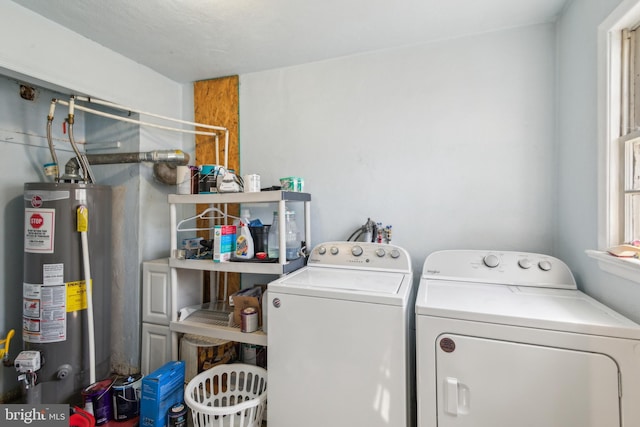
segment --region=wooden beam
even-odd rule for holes
[[[195,122],[225,127],[229,132],[228,168],[234,170],[240,177],[239,150],[239,80],[238,75],[194,82],[194,118]],[[214,138],[210,136],[196,135],[196,143],[195,164],[199,166],[205,164],[215,164],[216,154]],[[240,275],[236,273],[228,273],[227,278],[228,293],[230,294],[240,289]],[[224,150],[225,132],[219,132],[219,155],[220,163],[224,163],[225,154]],[[235,216],[239,216],[239,205],[228,205],[228,213]],[[209,275],[205,275],[205,301],[210,301],[212,296],[208,292],[210,287],[207,281]],[[224,299],[223,286],[219,286],[216,298],[220,300]],[[218,283],[222,284],[225,279],[224,273],[216,273]],[[197,208],[199,213],[209,206],[205,205]],[[197,130],[208,130],[203,128]],[[206,234],[205,238],[210,238]]]

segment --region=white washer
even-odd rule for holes
[[[414,377],[412,366],[414,351],[412,343],[415,332],[410,325],[414,317],[415,295],[410,257],[404,249],[393,245],[361,242],[328,242],[315,247],[310,255],[307,266],[269,284],[267,296],[268,332],[268,425],[279,427],[351,427],[356,426],[379,427],[397,427],[410,425],[412,417],[412,385]]]
[[[416,300],[417,414],[419,427],[471,426],[476,427],[527,426],[562,427],[631,427],[640,425],[640,326],[577,290],[572,274],[563,262],[550,256],[528,253],[466,250],[436,252],[426,258]]]

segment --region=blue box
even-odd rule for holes
[[[142,387],[140,409],[140,417],[139,422],[141,427],[166,427],[167,415],[169,410],[173,405],[184,401],[185,361],[172,361],[164,365],[142,379]]]
[[[236,248],[236,225],[214,225],[213,262],[224,262],[230,260]]]

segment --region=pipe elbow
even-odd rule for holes
[[[154,163],[153,170],[155,178],[160,182],[166,185],[177,185],[177,164],[174,163],[164,162],[161,163]]]

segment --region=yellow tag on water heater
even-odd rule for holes
[[[77,231],[80,232],[87,232],[88,230],[88,210],[86,206],[82,205],[77,208]]]

